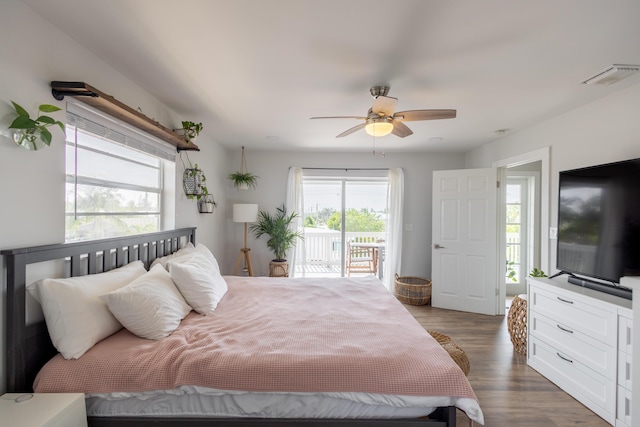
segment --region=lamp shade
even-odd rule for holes
[[[385,136],[391,133],[394,127],[392,123],[385,118],[377,118],[375,119],[369,119],[365,126],[365,130],[369,135],[377,137]]]
[[[233,222],[256,222],[258,215],[258,204],[233,204]]]

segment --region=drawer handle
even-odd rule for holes
[[[565,303],[571,304],[575,304],[574,303],[573,301],[562,299],[564,298],[557,297],[557,299]]]
[[[567,358],[562,356],[561,354],[557,352],[557,356],[564,360],[568,362],[573,363],[573,361]]]
[[[557,324],[557,327],[561,330],[565,332],[573,334],[574,332],[574,331],[564,328],[561,326]]]

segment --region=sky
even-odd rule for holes
[[[375,182],[347,181],[345,186],[346,192],[346,209],[353,208],[360,210],[366,208],[378,212],[385,211],[387,203],[387,182]],[[340,180],[334,181],[311,181],[305,180],[304,185],[304,206],[307,213],[321,210],[326,207],[336,210],[340,210],[341,206],[341,199],[342,183]]]

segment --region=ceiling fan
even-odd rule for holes
[[[328,119],[345,118],[363,120],[364,122],[349,129],[336,136],[338,138],[347,136],[363,128],[369,134],[373,136],[384,136],[390,133],[402,138],[414,133],[402,122],[409,121],[416,121],[456,118],[456,110],[448,109],[412,110],[395,112],[398,100],[399,99],[386,96],[389,91],[389,86],[375,86],[370,88],[370,92],[375,100],[366,117],[362,116],[340,116],[318,117],[311,117],[311,119]]]

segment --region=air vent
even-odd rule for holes
[[[628,65],[614,64],[582,82],[584,84],[609,85],[615,83],[640,71],[640,66],[636,65]]]

